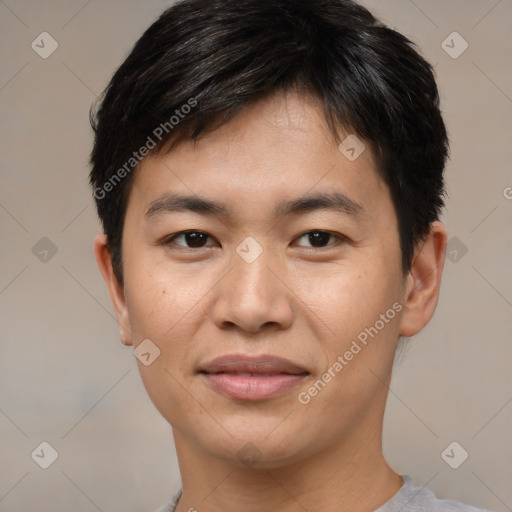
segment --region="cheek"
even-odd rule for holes
[[[141,375],[148,390],[153,399],[164,389],[171,391],[179,385],[170,375],[174,376],[181,382],[180,375],[185,378],[189,376],[197,349],[196,343],[191,342],[198,337],[198,333],[208,316],[210,294],[219,277],[192,265],[186,267],[173,264],[168,261],[155,263],[150,256],[141,254],[139,258],[128,259],[125,264],[126,272],[125,293],[134,346],[148,338],[160,349],[160,355],[154,364],[169,372],[163,374],[153,371],[153,364],[149,369],[139,363]]]
[[[191,342],[197,330],[199,319],[205,316],[204,306],[205,302],[200,300],[207,293],[200,284],[198,278],[193,279],[182,272],[164,268],[164,264],[155,267],[141,256],[136,265],[130,265],[131,260],[125,261],[125,293],[134,346],[135,349],[143,340],[148,339],[161,351],[158,356],[148,367],[138,360],[137,363],[143,384],[152,402],[164,417],[175,425],[180,425],[180,417],[186,418],[193,405],[185,391],[189,365],[184,363],[190,360],[195,348]],[[178,418],[172,412],[176,410],[181,411]],[[197,416],[199,412],[195,409],[189,413]]]
[[[200,307],[201,299],[207,291],[208,282],[202,279],[197,269],[186,268],[171,264],[156,251],[151,250],[130,252],[128,243],[124,262],[125,284],[125,296],[133,335],[152,339],[161,343],[185,325],[189,325]]]
[[[363,264],[357,271],[344,268],[331,273],[331,278],[303,288],[301,293],[307,305],[329,329],[321,342],[327,358],[325,366],[316,377],[327,381],[325,387],[316,381],[310,383],[308,388],[303,390],[311,400],[311,406],[316,412],[317,423],[315,427],[331,431],[335,439],[350,424],[359,421],[369,409],[371,404],[383,391],[382,383],[386,380],[393,363],[398,333],[400,302],[399,286],[400,274],[391,271],[385,258],[372,255],[370,265]]]
[[[125,292],[126,302],[135,345],[142,338],[149,338],[156,342],[162,339],[166,331],[170,330],[180,317],[181,309],[186,301],[179,298],[177,283],[165,282],[157,278],[151,273],[135,272],[131,271],[130,278],[125,280]]]
[[[316,270],[314,277],[297,278],[294,286],[301,301],[305,305],[304,312],[312,312],[312,319],[321,329],[323,339],[334,345],[343,344],[357,336],[364,328],[374,324],[385,311],[390,308],[399,295],[396,284],[398,276],[394,277],[381,257],[375,256],[362,259],[356,264],[337,265],[320,271]],[[308,274],[300,272],[303,276]]]

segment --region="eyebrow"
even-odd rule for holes
[[[329,193],[319,193],[307,195],[299,198],[280,202],[275,209],[275,215],[281,217],[293,215],[301,215],[319,210],[331,210],[354,216],[365,212],[363,206],[340,192],[333,192]],[[204,215],[230,217],[230,208],[220,202],[192,195],[166,194],[151,203],[144,214],[145,220],[150,220],[162,214],[188,211]]]
[[[350,215],[358,215],[364,211],[363,206],[348,197],[344,194],[339,192],[332,192],[330,193],[320,193],[304,196],[297,199],[282,202],[277,207],[276,211],[277,215],[284,217],[290,215],[299,215],[312,212],[318,210],[331,210]]]
[[[165,213],[171,213],[189,211],[201,214],[216,215],[227,217],[229,213],[227,208],[219,202],[202,198],[198,196],[173,194],[168,194],[159,198],[151,203],[143,216],[148,220]]]

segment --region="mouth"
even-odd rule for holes
[[[234,354],[220,357],[201,367],[199,373],[213,390],[232,399],[252,402],[266,400],[277,397],[295,387],[300,385],[310,373],[305,369],[286,359],[273,356],[251,356]]]

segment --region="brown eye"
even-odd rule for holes
[[[198,231],[188,231],[186,232],[178,233],[168,240],[168,243],[174,243],[174,244],[188,248],[201,248],[211,244],[207,244],[207,242],[211,237],[206,233]]]
[[[319,248],[326,247],[333,244],[336,240],[335,239],[339,237],[332,233],[327,231],[311,231],[304,234],[297,239],[306,242],[303,246],[310,247]],[[334,242],[330,241],[334,239]]]

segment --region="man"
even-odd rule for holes
[[[407,475],[399,475],[387,464],[382,451],[382,422],[395,353],[400,336],[411,337],[428,323],[436,307],[445,255],[446,231],[438,219],[443,205],[443,172],[449,146],[432,69],[405,37],[377,22],[367,10],[350,0],[184,0],[171,7],[146,31],[112,79],[93,122],[96,137],[91,158],[91,182],[104,231],[95,241],[95,254],[110,293],[124,344],[134,346],[143,382],[154,404],[172,426],[183,486],[162,508],[161,512],[340,511],[477,510],[455,502],[437,500],[429,490],[415,488]]]

